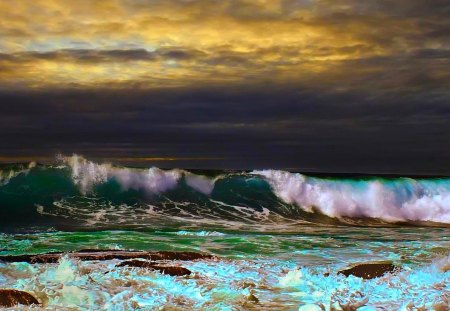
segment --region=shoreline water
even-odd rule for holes
[[[360,304],[359,310],[406,310],[440,308],[449,301],[450,267],[450,178],[423,179],[371,177],[329,178],[272,170],[245,172],[216,172],[212,174],[177,169],[163,170],[156,168],[140,169],[95,163],[74,155],[50,166],[29,165],[10,167],[0,173],[0,204],[3,216],[0,221],[0,256],[18,256],[56,252],[63,254],[51,263],[0,262],[0,288],[27,291],[40,299],[44,310],[202,310],[306,310],[307,306],[313,310],[350,310]],[[195,261],[177,260],[159,263],[123,262],[132,259],[82,260],[69,255],[83,249],[159,252],[191,252],[211,254],[214,258]],[[337,273],[354,263],[386,262],[391,273],[367,280]]]
[[[380,230],[368,228],[361,230],[357,228],[344,234],[328,228],[327,233],[317,234],[268,234],[192,231],[160,232],[115,231],[85,232],[52,232],[14,235],[0,234],[1,255],[54,252],[54,251],[71,252],[82,248],[159,251],[190,251],[214,254],[218,259],[202,259],[195,261],[176,260],[164,263],[185,268],[193,272],[191,276],[172,276],[142,268],[116,267],[121,263],[120,259],[84,261],[64,256],[56,263],[43,264],[0,262],[1,286],[30,292],[45,302],[44,310],[71,308],[75,310],[89,310],[88,305],[99,310],[122,310],[131,309],[131,302],[135,301],[136,310],[150,310],[163,306],[173,310],[297,310],[303,305],[312,304],[335,305],[335,310],[340,310],[338,300],[343,304],[360,301],[368,297],[367,310],[384,307],[390,310],[398,310],[407,305],[424,306],[431,310],[432,306],[443,302],[450,283],[449,259],[450,235],[445,230],[417,231],[412,228],[397,228],[397,235],[380,235]],[[358,262],[370,262],[388,259],[402,268],[401,272],[370,280],[336,274],[339,270]]]

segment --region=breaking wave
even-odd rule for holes
[[[95,185],[101,184],[113,179],[120,184],[122,191],[135,190],[142,190],[149,193],[157,194],[175,188],[179,182],[180,178],[184,177],[187,185],[200,192],[209,195],[212,191],[215,180],[210,180],[203,176],[196,175],[183,170],[176,169],[165,171],[154,167],[144,170],[114,167],[110,164],[99,164],[89,161],[82,157],[75,155],[62,160],[69,165],[71,169],[73,182],[79,186],[82,193],[85,194],[92,191]]]
[[[0,205],[4,216],[0,221],[2,227],[59,226],[119,227],[124,226],[152,227],[165,226],[230,227],[243,230],[246,226],[282,229],[287,226],[290,231],[300,229],[302,224],[388,225],[397,224],[450,225],[450,178],[413,179],[409,178],[323,178],[307,176],[303,174],[272,170],[234,173],[227,172],[214,176],[206,176],[180,169],[164,170],[154,167],[147,169],[130,168],[92,162],[80,156],[75,155],[70,157],[59,157],[55,165],[46,166],[33,164],[2,167],[0,173]]]
[[[300,174],[295,174],[279,171],[267,170],[254,172],[262,176],[268,181],[275,192],[284,202],[295,204],[308,212],[318,211],[330,217],[375,218],[391,222],[412,221],[424,221],[444,223],[450,223],[450,179],[427,179],[417,180],[409,178],[385,179],[374,178],[369,180],[348,180],[311,178]]]

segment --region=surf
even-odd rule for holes
[[[224,227],[237,230],[286,230],[290,232],[300,230],[303,224],[332,225],[380,226],[404,225],[441,226],[450,225],[450,178],[386,178],[374,176],[350,178],[320,177],[277,170],[257,170],[249,172],[224,172],[203,175],[183,169],[137,168],[124,167],[106,163],[96,163],[78,155],[68,157],[58,156],[53,165],[40,165],[35,163],[7,165],[0,168],[0,207],[4,216],[1,221],[4,228],[37,226],[50,227],[70,226],[96,228],[115,227],[131,227],[148,228],[161,227],[206,226],[211,229]]]

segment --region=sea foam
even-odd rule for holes
[[[70,166],[74,183],[78,185],[83,193],[87,193],[91,191],[95,185],[107,182],[109,180],[113,179],[117,181],[124,191],[129,190],[141,190],[155,194],[161,193],[176,187],[183,176],[188,186],[204,194],[208,195],[212,192],[214,185],[214,180],[211,180],[206,177],[193,174],[180,169],[164,170],[154,167],[152,167],[146,170],[116,167],[108,163],[104,164],[98,164],[77,155],[62,158],[65,163]]]
[[[418,180],[407,178],[399,178],[391,180],[383,179],[365,179],[357,180],[312,178],[301,174],[274,170],[264,170],[262,171],[254,171],[253,173],[264,177],[271,186],[276,195],[286,203],[295,204],[305,211],[310,212],[318,211],[328,216],[338,218],[344,217],[363,218],[375,218],[390,222],[407,221],[420,221],[444,223],[450,223],[450,179],[426,179]]]

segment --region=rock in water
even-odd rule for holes
[[[391,262],[387,261],[381,261],[379,262],[357,263],[345,268],[338,271],[338,274],[342,274],[346,276],[352,275],[358,277],[365,279],[371,279],[375,278],[380,277],[388,273],[394,272],[400,268],[396,266]]]
[[[127,260],[129,261],[124,261],[117,265],[117,267],[129,266],[131,267],[148,268],[146,269],[156,270],[163,274],[167,274],[173,276],[177,276],[190,275],[191,271],[183,267],[177,266],[163,266],[157,265],[154,263],[148,261],[138,260]]]
[[[167,274],[173,276],[179,276],[190,275],[191,273],[191,271],[183,267],[173,266],[152,266],[151,269],[157,270],[161,273],[163,274]]]
[[[59,261],[62,256],[66,255],[70,258],[73,258],[81,260],[107,260],[118,259],[122,260],[140,258],[140,259],[159,260],[181,260],[186,261],[204,259],[213,259],[214,255],[192,252],[183,252],[163,251],[153,252],[137,251],[115,250],[85,249],[77,251],[65,253],[59,252],[33,255],[14,255],[0,256],[0,261],[7,262],[17,262],[40,263],[55,263]]]
[[[250,292],[249,296],[247,297],[248,301],[255,303],[259,303],[259,299],[255,296],[253,292]]]
[[[17,290],[9,289],[0,289],[0,306],[5,307],[13,307],[19,305],[26,305],[39,304],[38,300],[33,296],[30,294],[26,292]]]
[[[126,260],[128,261],[124,261],[116,265],[116,267],[122,267],[126,266],[144,268],[150,268],[156,264],[153,262],[142,260]]]

